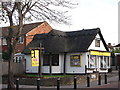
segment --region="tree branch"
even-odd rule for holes
[[[29,10],[30,12],[30,10],[36,3],[36,2],[32,4],[30,7],[28,4],[26,10],[23,14],[24,17]]]

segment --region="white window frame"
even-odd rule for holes
[[[95,47],[100,47],[100,42],[101,42],[100,38],[96,38],[95,41]],[[99,40],[99,45],[97,45],[97,43]]]
[[[14,59],[15,64],[16,63],[20,63],[23,58],[23,56],[15,56]]]
[[[103,57],[102,62],[100,58],[100,68],[105,68],[106,70],[106,68],[110,68],[110,57],[108,56],[101,56]],[[101,67],[101,61],[103,64],[103,66]],[[107,58],[106,62],[105,59],[105,58]],[[108,64],[109,64],[109,65],[108,66]]]
[[[1,42],[2,40],[1,44],[3,45],[7,45],[7,41],[6,38],[2,38]]]
[[[22,36],[20,37],[19,38],[19,44],[23,44],[24,42],[24,37]]]
[[[89,55],[89,60],[88,58],[89,62],[88,60],[89,64],[88,62],[88,68],[97,68],[96,64],[98,63],[95,63],[95,61],[97,58],[97,56],[95,55]],[[91,57],[94,57],[93,63]],[[94,64],[92,67],[91,64]],[[96,62],[97,62],[97,61],[96,60]]]

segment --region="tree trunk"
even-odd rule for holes
[[[15,88],[14,83],[14,77],[13,70],[14,72],[13,68],[14,70],[14,65],[13,61],[14,57],[15,48],[13,48],[13,45],[11,45],[12,38],[10,38],[9,41],[9,52],[8,50],[9,54],[9,61],[8,74],[8,89],[12,89]],[[16,46],[16,45],[15,44],[15,46]]]
[[[10,25],[9,32],[9,37],[8,41],[9,45],[8,43],[9,47],[9,56],[10,60],[9,61],[8,76],[8,89],[12,89],[15,88],[14,83],[14,74],[13,73],[14,69],[13,65],[14,65],[13,59],[14,61],[14,56],[18,41],[19,41],[19,37],[21,36],[23,28],[23,16],[21,10],[21,2],[16,3],[19,4],[17,6],[19,17],[19,19],[18,32],[15,37],[12,36],[14,36],[13,32],[14,33],[12,26],[13,26],[13,21],[12,16],[13,15],[9,16]]]
[[[9,61],[8,65],[9,63],[8,70],[8,89],[12,89],[15,88],[14,84],[14,80],[13,69],[13,65],[14,53],[15,49],[12,47],[14,46],[13,41],[13,27],[12,29],[13,25],[12,15],[10,15],[9,18],[10,24],[9,31],[9,35],[7,40],[8,40],[9,51],[8,49],[9,56]]]
[[[12,54],[10,59],[9,62],[8,75],[8,89],[12,89],[16,87],[14,85],[14,81],[13,68],[13,54]]]

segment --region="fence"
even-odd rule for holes
[[[13,68],[14,71],[12,72],[15,74],[21,74],[25,73],[25,62],[26,61],[22,60],[18,63],[15,63],[14,61],[13,66],[14,70]],[[7,75],[8,73],[8,62],[2,62],[2,73],[3,75]]]

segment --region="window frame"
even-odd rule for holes
[[[49,54],[44,54],[43,57],[43,66],[50,66],[50,57],[51,59],[51,65],[54,66],[59,66],[59,54],[51,54],[52,55]],[[47,55],[47,61],[45,65],[45,63],[44,60],[45,62],[44,58],[45,60],[44,56],[46,56]],[[53,56],[56,56],[57,55],[57,60],[53,60],[53,58],[56,58]],[[54,64],[54,61],[57,61],[57,64]]]
[[[1,38],[1,45],[7,45],[7,39],[5,38]]]
[[[90,55],[88,61],[89,59],[89,63],[88,68],[97,68],[97,60],[98,56],[94,55]],[[91,61],[92,59],[92,57],[94,57],[93,61]],[[95,64],[91,66],[92,63]]]
[[[80,54],[73,54],[71,55],[70,56],[70,66],[73,67],[82,67],[82,55]],[[75,66],[75,61],[77,61],[77,62]],[[78,62],[80,64],[77,65]],[[76,55],[76,60],[75,58]]]
[[[24,44],[24,37],[22,36],[20,37],[19,38],[19,44]]]
[[[95,41],[95,47],[100,47],[100,40],[101,42],[100,38],[96,38]]]
[[[100,58],[100,68],[104,68],[105,69],[110,68],[110,57],[108,56],[101,56],[103,57],[102,62]],[[103,65],[104,66],[101,66],[101,62]]]

